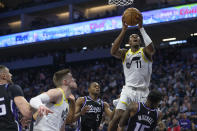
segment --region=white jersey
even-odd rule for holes
[[[143,51],[143,48],[140,48],[138,51],[134,52],[131,51],[131,49],[128,50],[125,55],[125,58],[123,62],[123,67],[125,78],[125,82],[126,86],[129,86],[139,88],[147,88],[149,85],[152,72],[152,62],[146,58],[146,57]]]
[[[32,130],[37,131],[60,131],[61,127],[63,124],[65,120],[69,110],[69,105],[67,99],[66,100],[64,92],[61,88],[57,88],[62,92],[62,99],[60,103],[56,104],[49,103],[45,106],[47,107],[54,112],[47,115],[48,116],[44,116],[42,117],[38,116],[36,120],[33,128],[35,128]]]

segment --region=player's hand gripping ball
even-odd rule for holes
[[[138,18],[141,13],[138,9],[134,8],[129,8],[125,10],[122,17],[123,17],[123,21],[128,25],[133,26],[137,25],[139,22],[139,18]]]

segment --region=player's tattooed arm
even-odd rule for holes
[[[125,21],[124,23],[124,18],[122,18],[122,30],[118,37],[116,38],[112,46],[111,51],[111,55],[115,57],[123,60],[125,56],[127,50],[125,49],[120,49],[120,46],[125,34],[128,27],[128,25],[126,25]]]
[[[11,87],[10,85],[10,89],[13,99],[14,97],[14,102],[22,115],[27,118],[31,118],[32,114],[32,111],[30,105],[24,97],[23,91],[22,90],[20,86],[16,85],[12,85]]]
[[[106,102],[104,102],[104,110],[106,115],[110,118],[112,117],[112,112],[108,103]]]
[[[69,110],[68,115],[65,122],[66,124],[70,124],[70,123],[74,122],[75,110],[75,98],[71,93],[68,98],[67,98],[69,102]]]
[[[127,109],[123,114],[120,120],[119,127],[120,125],[120,129],[121,128],[127,125],[129,118],[134,116],[137,112],[138,108],[138,103],[132,102],[131,103],[128,107]]]
[[[23,116],[27,118],[31,118],[32,114],[32,110],[29,103],[27,101],[23,96],[18,96],[14,98],[14,101],[19,110]]]
[[[75,105],[76,109],[75,107],[75,112],[74,121],[77,121],[81,115],[83,115],[90,109],[89,106],[82,107],[85,102],[85,98],[83,97],[79,97],[76,102]]]

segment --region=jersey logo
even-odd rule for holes
[[[101,107],[95,107],[91,105],[89,105],[90,109],[88,112],[91,113],[96,113],[101,112]]]
[[[137,56],[138,57],[133,57],[131,61],[126,63],[126,66],[129,70],[131,66],[131,65],[133,61],[136,61],[138,65],[138,61],[140,61],[141,57]],[[138,69],[138,66],[137,67]]]

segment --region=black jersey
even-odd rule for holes
[[[18,119],[18,111],[16,106],[14,102],[14,97],[19,96],[24,96],[22,90],[20,86],[16,85],[11,85],[5,84],[7,85],[0,85],[0,130],[4,131],[21,131],[22,129]]]
[[[152,110],[154,109],[148,109],[150,108],[146,107],[144,103],[138,103],[139,107],[138,105],[138,111],[134,116],[130,118],[127,131],[154,131],[155,128],[157,124],[158,116],[158,110],[156,109]]]
[[[89,95],[84,97],[85,98],[85,102],[82,108],[85,106],[89,106],[90,108],[90,110],[85,113],[85,114],[81,116],[79,123],[80,127],[80,131],[97,131],[101,121],[104,108],[103,100],[99,99],[96,101],[92,100]]]

